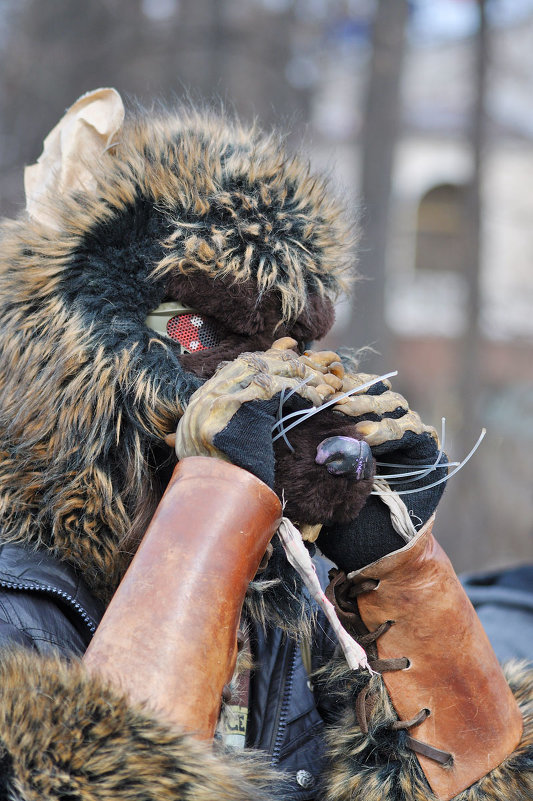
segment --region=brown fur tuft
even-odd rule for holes
[[[63,801],[67,798],[99,801],[267,801],[275,776],[258,757],[245,757],[214,751],[193,739],[161,724],[146,710],[131,707],[125,699],[93,677],[89,677],[78,663],[68,664],[56,657],[43,658],[26,650],[3,651],[0,673],[2,696],[0,704],[0,729],[2,736],[0,759],[0,789],[4,790],[2,797],[15,798],[19,801]]]
[[[145,327],[146,314],[191,277],[205,276],[216,290],[233,288],[238,311],[229,318],[238,326],[240,296],[254,297],[256,332],[262,343],[272,339],[275,329],[287,334],[291,325],[297,337],[322,335],[332,322],[331,301],[347,284],[351,257],[349,228],[325,181],[311,175],[307,165],[285,154],[278,138],[214,115],[181,109],[175,114],[136,112],[126,122],[118,143],[87,167],[96,178],[97,194],[56,196],[47,210],[56,222],[57,231],[23,215],[16,221],[4,221],[0,230],[0,324],[3,334],[0,346],[0,524],[2,541],[15,541],[46,548],[82,570],[93,593],[108,601],[131,556],[123,543],[135,543],[158,502],[174,459],[163,438],[173,432],[190,396],[205,375],[180,362],[175,347]],[[249,347],[250,331],[230,330],[219,357],[230,358]],[[261,315],[268,309],[269,328]],[[307,320],[310,308],[317,321]]]

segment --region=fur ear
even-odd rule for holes
[[[58,228],[53,212],[53,197],[75,190],[92,193],[97,185],[88,165],[99,159],[104,151],[112,145],[123,124],[125,108],[118,92],[111,88],[102,88],[87,93],[79,98],[68,110],[44,140],[43,151],[36,164],[26,167],[24,177],[27,210],[31,217],[50,227]]]

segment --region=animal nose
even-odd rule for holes
[[[329,473],[346,477],[351,476],[356,480],[372,478],[374,468],[372,452],[366,441],[344,436],[334,436],[325,439],[318,445],[315,460],[317,464],[325,465]]]

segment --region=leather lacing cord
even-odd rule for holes
[[[422,742],[406,733],[404,742],[409,749],[443,765],[451,765],[453,761],[453,755]],[[366,685],[357,696],[355,709],[357,718],[361,731],[365,734],[369,733],[368,715],[371,710],[372,703],[368,685]],[[369,659],[369,666],[376,672],[381,673],[408,669],[411,663],[407,657],[385,659]],[[391,731],[405,731],[420,724],[430,716],[431,710],[423,707],[411,720],[399,720],[391,722],[388,727]],[[375,643],[380,636],[390,629],[395,622],[394,620],[386,620],[373,631],[363,634],[358,634],[357,640],[364,647]],[[379,584],[379,580],[371,579],[365,579],[360,584],[350,583],[350,597],[356,597],[362,594],[376,589]]]

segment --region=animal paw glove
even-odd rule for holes
[[[380,495],[370,495],[356,519],[345,524],[325,525],[317,541],[321,551],[347,573],[360,568],[403,546],[406,542],[396,531],[391,519],[390,509],[383,499],[392,491],[399,493],[406,506],[415,529],[419,529],[433,514],[443,493],[445,482],[435,484],[447,474],[447,458],[440,448],[438,437],[435,429],[424,424],[417,413],[411,410],[405,398],[391,390],[389,381],[380,381],[363,393],[350,396],[338,407],[339,411],[357,421],[356,431],[370,446],[377,465],[377,478],[385,479],[389,486],[378,483]],[[344,376],[343,392],[371,380],[373,376],[359,374]],[[318,451],[317,459],[332,458],[331,453],[325,454]]]
[[[228,461],[251,472],[272,488],[274,484],[275,460],[272,439],[272,431],[280,401],[281,393],[294,392],[310,405],[319,406],[332,390],[324,381],[324,373],[300,358],[292,348],[297,344],[295,340],[285,338],[275,342],[269,351],[243,354],[233,361],[221,365],[213,377],[194,393],[178,426],[176,438],[176,452],[179,459],[193,455],[213,456]]]

